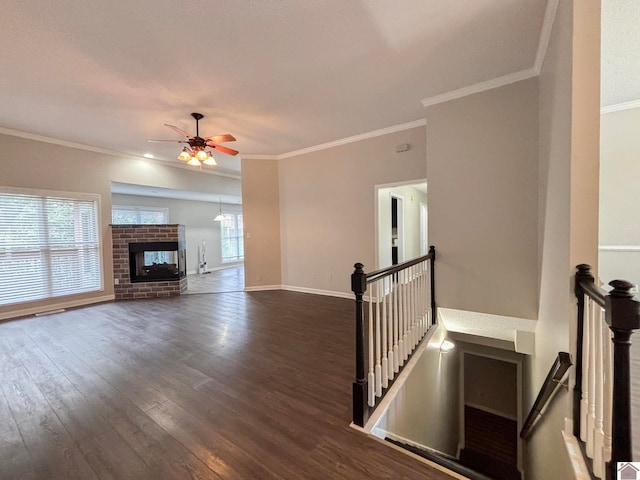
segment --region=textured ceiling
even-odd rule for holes
[[[602,88],[601,105],[608,106],[640,100],[640,2],[636,0],[602,0],[602,39],[601,62],[601,82]]]
[[[0,127],[17,130],[137,155],[150,152],[163,159],[175,159],[180,146],[145,143],[152,138],[177,138],[176,134],[162,125],[169,122],[193,133],[195,126],[189,114],[194,111],[204,113],[200,133],[206,135],[231,132],[239,141],[228,145],[246,154],[280,154],[362,133],[424,118],[420,100],[533,66],[547,0],[245,0],[241,1],[183,0],[179,2],[164,0],[108,1],[80,0],[18,2],[0,0]],[[226,158],[218,159],[222,170],[239,170],[239,162]]]

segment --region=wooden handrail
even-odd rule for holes
[[[557,357],[553,364],[544,382],[520,433],[520,437],[524,439],[528,437],[532,431],[536,420],[546,405],[569,368],[572,365],[569,353],[565,352],[559,352]]]

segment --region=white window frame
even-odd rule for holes
[[[33,302],[79,294],[104,291],[101,221],[101,197],[97,194],[82,193],[8,187],[0,186],[0,193],[4,194],[26,196],[38,199],[45,203],[47,198],[59,201],[64,200],[93,203],[93,211],[95,223],[94,241],[88,251],[93,251],[97,262],[91,266],[96,269],[96,276],[94,286],[88,285],[74,292],[67,289],[60,289],[53,280],[55,273],[52,260],[55,254],[72,251],[80,247],[72,247],[56,248],[55,241],[48,234],[48,222],[41,217],[42,228],[39,232],[37,245],[26,251],[23,245],[7,243],[3,246],[0,238],[0,265],[4,262],[10,262],[11,258],[18,258],[23,254],[40,252],[40,256],[44,259],[42,270],[38,273],[38,278],[46,282],[45,287],[40,289],[36,292],[30,290],[28,295],[25,290],[26,299],[16,299],[16,294],[8,295],[8,301],[4,301],[0,296],[0,307],[9,306],[29,302]],[[27,282],[24,287],[28,290],[29,286]],[[77,226],[83,225],[79,219]],[[0,290],[2,287],[2,279],[0,279]],[[82,249],[86,252],[86,243]],[[53,290],[57,290],[63,293],[57,293]]]
[[[242,244],[242,252],[244,252],[244,219],[242,213],[222,213],[225,218],[232,216],[234,221],[234,229],[237,235],[228,237],[224,235],[224,219],[220,223],[221,232],[220,237],[221,259],[222,263],[242,262],[244,259],[244,255],[240,255],[232,257],[225,257],[223,247],[225,239],[235,239],[237,252],[240,253],[240,247]],[[242,217],[243,221],[243,229],[240,233],[238,226],[238,217]]]
[[[141,214],[145,212],[150,213],[163,213],[163,221],[157,224],[167,224],[169,221],[169,209],[165,207],[140,206],[124,205],[112,205],[112,224],[122,225],[119,223],[115,223],[113,220],[113,215],[116,210],[133,212],[136,214],[137,220],[136,222],[132,222],[131,224],[141,224]]]

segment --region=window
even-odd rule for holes
[[[232,214],[226,213],[221,223],[222,231],[221,239],[222,255],[222,262],[228,262],[242,260],[244,256],[243,233],[243,218],[242,214]]]
[[[112,208],[112,224],[166,224],[168,221],[168,208],[153,207],[119,206],[114,205]]]
[[[98,212],[98,195],[71,194],[62,198],[58,192],[44,192],[2,188],[0,192],[0,305],[5,305],[100,290],[102,286]]]
[[[125,224],[166,224],[168,221],[168,209],[160,207],[117,206],[115,204],[112,208],[112,224],[116,224],[120,225]],[[146,265],[166,263],[170,263],[170,252],[144,252],[144,261]]]

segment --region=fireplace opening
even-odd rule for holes
[[[178,242],[140,242],[136,243],[129,243],[129,256],[130,276],[131,282],[145,282],[168,281],[178,280],[186,275],[186,255],[185,248]]]

